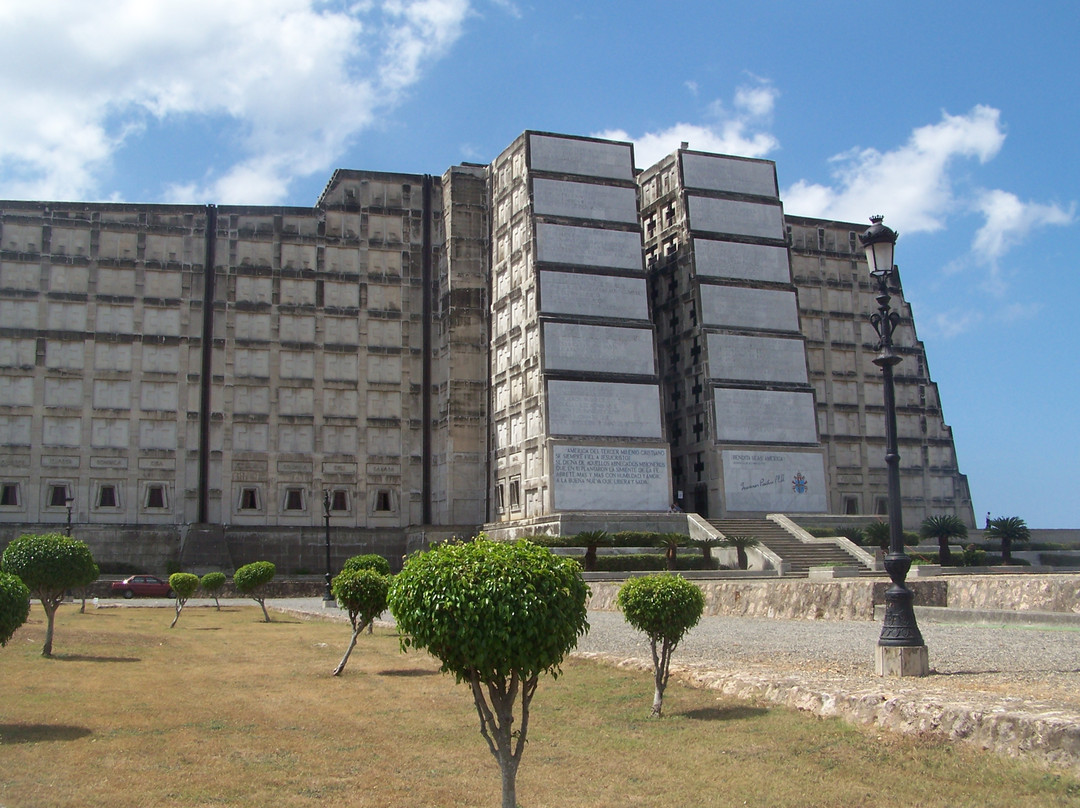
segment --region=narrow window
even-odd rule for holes
[[[258,497],[258,489],[254,488],[245,488],[241,490],[240,505],[240,510],[259,510]]]
[[[495,488],[495,501],[496,511],[500,513],[505,512],[505,491],[503,483],[498,483]]]
[[[845,496],[843,500],[844,506],[844,513],[847,515],[857,515],[859,512],[859,505],[858,498],[854,496]]]
[[[347,491],[342,489],[337,489],[332,492],[331,503],[331,510],[333,511],[344,512],[349,510],[348,497]]]
[[[101,485],[99,488],[97,504],[99,508],[114,508],[118,507],[118,501],[116,487],[112,485]]]
[[[4,483],[0,488],[0,506],[15,507],[19,506],[19,495],[18,497],[19,488],[17,483]]]
[[[287,511],[304,511],[303,494],[303,489],[299,488],[288,488],[286,491],[284,509]]]
[[[389,490],[379,490],[376,495],[375,511],[380,512],[389,512],[392,510],[391,503],[391,494]]]
[[[151,485],[147,487],[146,502],[145,508],[150,509],[163,509],[167,507],[166,503],[165,490],[164,485]]]
[[[885,497],[877,497],[875,501],[875,515],[888,515],[888,499]]]
[[[67,496],[68,489],[65,484],[50,486],[49,503],[49,507],[66,507],[68,495]]]
[[[520,478],[510,479],[509,488],[509,503],[511,509],[520,509],[521,505],[520,494]]]

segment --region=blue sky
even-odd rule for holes
[[[526,0],[157,0],[39,1],[0,4],[0,198],[311,205],[336,167],[440,174],[455,162],[489,162],[526,128],[634,140],[639,165],[645,166],[686,139],[693,148],[775,159],[787,213],[861,222],[876,212],[901,233],[896,255],[964,472],[969,476],[976,515],[1020,515],[1033,527],[1080,527],[1074,476],[1080,453],[1077,305],[1080,271],[1067,246],[1079,241],[1080,15],[1071,2],[914,2],[876,5],[850,2]]]

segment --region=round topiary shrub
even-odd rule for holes
[[[174,627],[186,602],[199,587],[199,577],[191,573],[177,572],[170,575],[168,581],[176,599],[176,614],[169,628]]]
[[[628,623],[648,636],[652,650],[655,688],[652,715],[657,717],[661,715],[663,695],[668,682],[671,656],[682,637],[699,621],[704,609],[704,596],[700,588],[681,577],[674,575],[651,575],[628,580],[619,590],[617,602]]]
[[[220,572],[212,572],[204,574],[200,582],[200,586],[206,593],[214,598],[216,607],[220,612],[220,604],[218,598],[220,592],[223,588],[227,579],[224,573]]]
[[[270,561],[256,561],[243,566],[236,570],[233,580],[237,592],[252,597],[261,607],[263,611],[265,622],[271,622],[265,606],[265,596],[259,589],[271,581],[276,573],[276,566]]]
[[[371,570],[384,575],[390,575],[390,568],[388,560],[382,556],[377,554],[363,554],[354,556],[346,560],[341,571]]]
[[[0,572],[0,646],[4,646],[19,627],[23,625],[29,614],[31,593],[21,579],[14,575],[8,573]]]

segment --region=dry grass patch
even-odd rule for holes
[[[258,607],[188,608],[174,630],[171,609],[121,608],[90,610],[84,616],[66,604],[58,613],[55,659],[39,656],[45,624],[39,606],[0,655],[2,777],[0,803],[4,808],[103,805],[300,807],[305,806],[498,806],[500,799],[498,767],[483,743],[468,690],[437,672],[437,662],[423,653],[400,654],[396,637],[386,630],[362,636],[343,676],[331,676],[350,635],[349,625],[277,615],[266,625]],[[644,806],[1003,806],[1080,805],[1080,783],[1013,762],[933,741],[873,733],[777,708],[741,703],[672,683],[665,703],[669,717],[650,721],[651,675],[571,660],[559,680],[544,679],[538,691],[517,790],[524,805],[581,808]]]

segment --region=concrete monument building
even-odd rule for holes
[[[881,392],[866,315],[874,301],[852,225],[783,216],[774,163],[681,150],[644,172],[635,172],[631,144],[527,131],[489,165],[457,165],[440,176],[338,170],[313,208],[0,201],[0,542],[27,530],[63,529],[69,519],[99,556],[161,569],[166,559],[209,568],[269,557],[287,571],[322,571],[328,508],[334,558],[375,550],[393,558],[434,538],[470,534],[484,526],[506,533],[643,523],[677,503],[704,516],[785,513],[879,513],[885,496]],[[901,304],[904,361],[897,373],[905,522],[947,511],[973,523],[970,499],[908,306]]]

